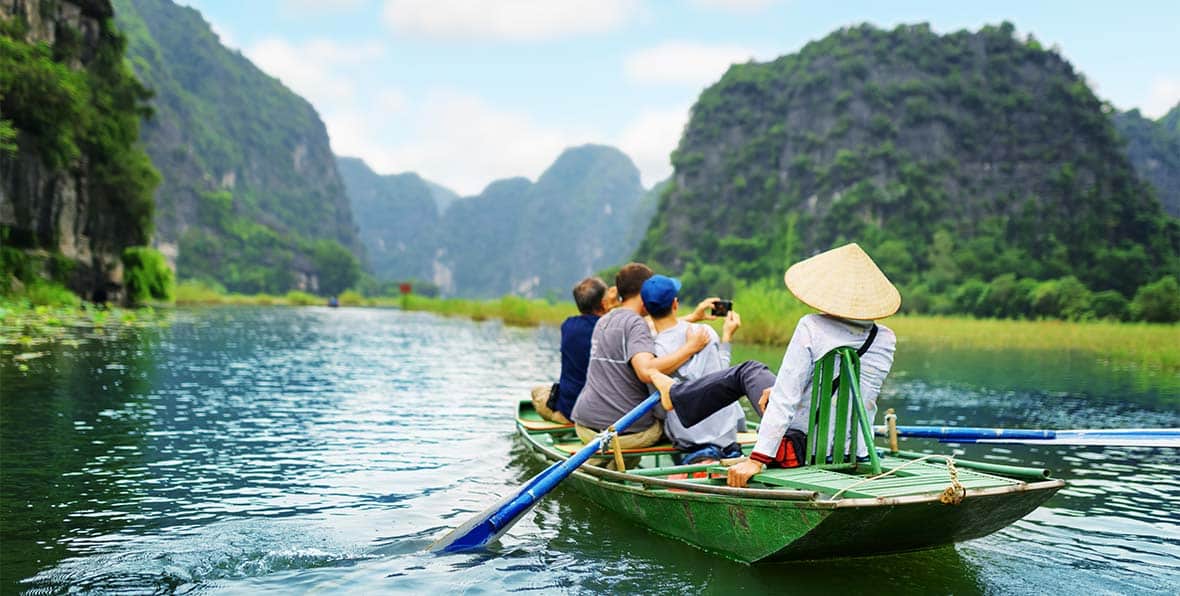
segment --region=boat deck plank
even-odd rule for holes
[[[894,497],[898,496],[937,493],[950,486],[950,476],[945,466],[938,465],[924,466],[919,465],[907,468],[897,474],[911,471],[910,475],[892,476],[866,481],[867,476],[815,468],[770,469],[753,477],[753,481],[769,485],[795,489],[812,490],[830,495],[843,490],[842,496],[851,498],[862,497]],[[1000,487],[1019,484],[1019,481],[961,469],[957,471],[959,482],[965,488],[970,489]],[[908,460],[889,458],[886,470],[899,466]],[[711,472],[724,472],[725,468],[718,466],[710,469]]]

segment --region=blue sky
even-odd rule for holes
[[[701,89],[716,81],[730,63],[788,54],[842,26],[867,22],[886,28],[902,23],[928,22],[941,33],[1011,20],[1021,36],[1031,33],[1046,46],[1057,46],[1103,97],[1121,109],[1137,108],[1156,117],[1180,100],[1180,2],[979,2],[893,1],[807,2],[800,0],[314,0],[180,0],[202,12],[224,41],[312,102],[325,120],[337,154],[362,157],[381,174],[413,171],[465,194],[475,194],[494,179],[522,175],[535,179],[565,147],[590,142],[616,145],[632,156],[649,186],[670,174],[668,155],[677,143],[689,109]]]

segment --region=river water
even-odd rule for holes
[[[421,552],[433,539],[540,470],[511,435],[514,402],[558,373],[557,330],[521,329],[393,310],[305,308],[215,308],[176,311],[168,328],[130,330],[110,340],[79,333],[81,344],[39,348],[48,355],[17,363],[15,346],[0,347],[0,593],[118,592],[241,593],[351,592],[555,592],[728,593],[739,590],[775,592],[1034,593],[1176,593],[1180,584],[1180,450],[1016,446],[959,448],[958,453],[988,461],[1048,467],[1069,485],[1043,507],[1009,528],[979,540],[929,552],[854,560],[749,566],[736,564],[633,526],[560,487],[489,553],[438,556]],[[1068,428],[1180,426],[1180,378],[1173,374],[1117,370],[1078,353],[1003,354],[910,347],[902,337],[896,365],[880,404],[898,409],[902,423]],[[903,448],[949,450],[955,447],[910,440]],[[781,351],[746,353],[776,363]]]

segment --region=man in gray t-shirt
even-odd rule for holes
[[[647,266],[637,263],[630,263],[621,269],[615,280],[621,304],[599,320],[593,331],[586,383],[578,397],[571,414],[580,438],[587,443],[599,432],[613,424],[650,395],[647,384],[653,372],[672,372],[708,344],[708,336],[698,331],[689,332],[684,346],[672,353],[657,358],[651,331],[643,317],[646,313],[640,294],[641,285],[654,274]],[[664,417],[658,407],[655,415],[649,413],[634,423],[620,439],[621,448],[634,448],[656,444],[662,437],[662,425],[656,416]]]

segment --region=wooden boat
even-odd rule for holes
[[[732,488],[725,485],[725,467],[714,465],[673,466],[671,444],[620,452],[639,464],[624,473],[584,464],[565,483],[593,502],[657,533],[743,563],[864,556],[928,549],[988,535],[1029,514],[1065,485],[1061,480],[1049,479],[1047,470],[953,459],[940,455],[888,451],[879,458],[882,474],[874,475],[862,464],[809,466],[791,469],[770,469],[754,477],[747,488]],[[542,420],[528,399],[518,404],[517,432],[539,460],[548,463],[567,458],[583,446],[571,427]],[[754,432],[738,436],[746,454],[753,446]]]

